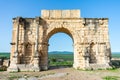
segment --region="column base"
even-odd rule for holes
[[[19,70],[17,65],[18,61],[18,59],[15,55],[10,63],[10,65],[7,69],[7,71],[12,72],[18,72]]]
[[[40,67],[34,67],[33,66],[32,71],[36,72],[40,72]]]
[[[18,72],[19,70],[16,64],[11,64],[7,69],[8,72]]]
[[[39,58],[40,57],[36,56],[34,58],[33,64],[33,68],[32,68],[35,72],[39,72],[41,70],[39,66]]]
[[[84,69],[83,65],[82,67],[81,64],[75,64],[74,62],[73,67],[73,68],[78,69]]]
[[[83,64],[85,65],[82,64],[73,64],[73,68],[81,70],[91,70],[91,67],[88,65]]]

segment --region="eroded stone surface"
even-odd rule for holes
[[[31,18],[23,18],[21,17],[13,18],[13,26],[12,41],[11,46],[12,44],[11,53],[11,63],[9,69],[8,67],[8,71],[20,71],[18,70],[23,71],[22,69],[26,70],[27,71],[34,71],[47,70],[48,68],[48,45],[49,39],[50,37],[58,32],[63,32],[67,34],[73,39],[74,43],[74,62],[73,67],[77,69],[81,69],[102,68],[108,68],[109,66],[110,59],[111,55],[111,49],[109,40],[108,25],[108,19],[106,18],[81,18],[80,15],[80,11],[78,10],[42,10],[42,15],[41,17]],[[28,66],[31,66],[30,68],[26,67]],[[27,66],[23,66],[23,65],[27,65]],[[22,65],[23,67],[23,68],[21,67]],[[16,66],[16,69],[13,68],[15,68]]]

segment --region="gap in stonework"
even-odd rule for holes
[[[68,35],[65,33],[60,32],[58,33],[57,33],[51,36],[49,40],[49,46],[48,53],[49,57],[48,55],[49,65],[49,69],[63,68],[72,67],[73,65],[73,45],[72,47],[73,43],[72,38]]]

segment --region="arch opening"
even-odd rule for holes
[[[73,38],[70,32],[66,29],[55,29],[49,34],[48,41],[49,45],[48,50],[48,58],[49,62],[48,60],[49,69],[62,68],[60,67],[64,68],[68,67],[72,67],[74,58],[73,55],[74,51],[73,50],[73,46],[72,46],[74,42],[73,43]]]
[[[74,32],[70,31],[66,28],[56,28],[52,30],[48,33],[47,39],[46,37],[48,43],[49,41],[49,40],[51,37],[53,35],[60,32],[63,33],[64,33],[70,36],[73,42],[74,42],[73,33]]]

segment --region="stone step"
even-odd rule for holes
[[[19,70],[24,71],[30,71],[33,66],[28,64],[17,64],[17,65],[19,69]]]
[[[90,67],[94,69],[101,69],[106,68],[106,64],[90,64]]]

